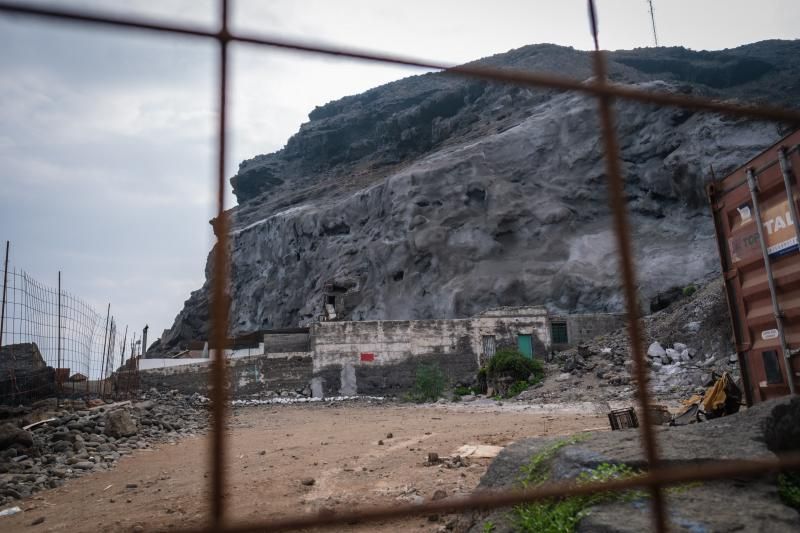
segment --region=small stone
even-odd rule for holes
[[[134,489],[138,488],[138,484],[134,483],[129,483],[127,484],[126,485],[126,489]]]
[[[386,438],[389,439],[393,438],[393,434],[390,432],[386,434]]]
[[[444,499],[448,496],[447,495],[446,491],[441,489],[437,489],[434,493],[431,499],[434,501]]]
[[[266,455],[266,451],[265,450],[261,450],[259,453],[259,455],[263,456]]]
[[[313,478],[305,478],[301,480],[301,484],[305,486],[313,486],[315,483],[315,479]]]
[[[659,342],[653,342],[648,348],[647,355],[652,358],[663,358],[666,354],[666,352]]]
[[[436,464],[440,462],[440,459],[437,452],[429,452],[427,456],[427,462],[431,464]]]
[[[31,523],[31,526],[39,525],[45,521],[45,517],[43,516],[41,516],[37,518]]]
[[[382,445],[384,444],[383,440],[379,440],[377,443],[378,445]]]

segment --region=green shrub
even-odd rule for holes
[[[453,391],[454,395],[461,396],[474,394],[474,392],[472,388],[463,386],[458,386]]]
[[[516,396],[528,389],[532,384],[527,381],[517,381],[510,387],[506,394],[506,398],[511,398]]]
[[[778,488],[780,497],[785,504],[798,510],[800,510],[800,473],[783,473],[778,476]]]
[[[683,288],[683,295],[687,297],[691,296],[693,294],[697,291],[697,288],[692,284],[691,284]]]
[[[436,364],[420,364],[416,370],[414,387],[411,395],[413,400],[421,403],[427,401],[435,401],[441,397],[445,387],[445,377],[440,367]]]
[[[541,362],[538,360],[528,358],[519,351],[515,349],[502,349],[497,351],[487,364],[487,375],[489,380],[493,380],[501,377],[510,377],[515,381],[527,381],[532,374],[536,379],[540,379],[543,375],[543,368]]]

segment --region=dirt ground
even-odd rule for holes
[[[363,404],[260,406],[235,409],[229,433],[227,509],[233,522],[243,522],[327,509],[351,510],[357,506],[428,500],[438,488],[450,496],[468,493],[476,487],[491,459],[471,459],[469,467],[451,468],[424,465],[429,451],[448,457],[464,444],[505,445],[524,436],[561,435],[608,426],[606,416],[589,404],[542,406],[511,404],[500,405],[488,400],[474,403],[419,406],[403,404]],[[0,519],[1,531],[109,531],[165,530],[203,525],[207,511],[208,438],[203,436],[163,445],[153,450],[137,450],[134,455],[122,458],[115,469],[72,480],[59,488],[43,492],[19,503],[24,512]],[[386,523],[354,525],[336,531],[438,531],[446,522],[447,516],[433,522],[424,517]],[[306,486],[301,481],[313,477],[314,485]],[[46,519],[41,524],[30,526],[39,517]]]

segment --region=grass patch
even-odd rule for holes
[[[645,492],[632,490],[619,493],[604,493],[545,500],[539,502],[517,506],[513,509],[512,520],[516,531],[526,532],[549,533],[570,533],[574,531],[578,523],[585,515],[588,508],[599,503],[610,501],[629,501],[645,497]],[[546,482],[550,476],[549,463],[556,453],[565,446],[579,442],[577,437],[556,442],[532,458],[522,469],[521,485],[526,488],[533,488]],[[603,463],[591,470],[582,473],[576,480],[578,484],[604,482],[616,479],[626,479],[642,473],[622,464]]]
[[[684,287],[682,291],[684,296],[688,297],[694,294],[697,290],[696,286],[692,284],[689,285],[685,287]]]
[[[790,473],[783,473],[778,476],[778,489],[781,500],[787,505],[800,511],[800,473],[794,472]]]
[[[445,388],[446,380],[444,374],[441,369],[437,364],[423,364],[418,366],[416,370],[414,386],[411,395],[411,399],[419,403],[430,401],[435,401],[441,397]]]

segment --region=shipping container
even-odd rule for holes
[[[800,131],[795,131],[724,178],[708,183],[707,192],[715,227],[723,276],[745,396],[748,405],[776,397],[794,393],[800,386],[800,302],[800,254],[798,250],[798,227],[796,223],[800,193],[797,178],[800,168]]]

